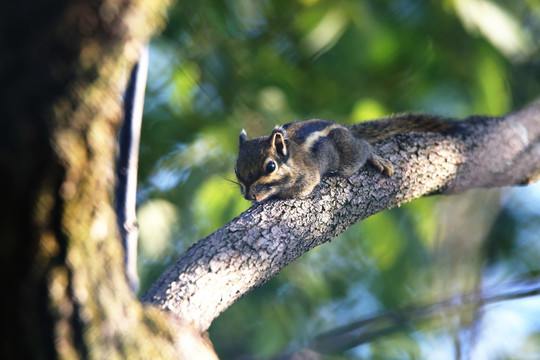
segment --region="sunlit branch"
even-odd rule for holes
[[[246,293],[278,274],[283,268],[311,249],[332,239],[355,223],[376,213],[433,193],[448,194],[460,193],[471,189],[525,184],[538,180],[540,173],[540,102],[514,113],[501,117],[471,117],[461,121],[461,131],[451,135],[416,133],[400,135],[374,145],[378,153],[393,162],[396,172],[393,177],[383,177],[369,166],[347,179],[337,177],[325,178],[308,198],[265,202],[253,206],[228,224],[195,244],[164,272],[143,297],[142,301],[154,304],[192,323],[201,330],[206,330],[217,316]]]

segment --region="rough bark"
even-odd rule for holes
[[[200,330],[205,330],[218,315],[247,292],[268,280],[301,255],[314,247],[332,239],[351,225],[375,213],[432,193],[450,194],[462,192],[472,188],[491,187],[525,184],[535,181],[540,175],[540,102],[521,111],[500,118],[474,117],[463,120],[459,131],[448,135],[428,133],[412,133],[400,135],[376,145],[377,152],[394,164],[396,172],[392,177],[385,177],[369,166],[364,167],[358,174],[348,179],[327,177],[308,198],[283,201],[271,201],[254,206],[214,233],[196,243],[165,272],[142,298],[192,323]]]
[[[0,208],[0,221],[3,239],[0,243],[1,265],[9,295],[3,297],[8,303],[3,305],[1,359],[50,358],[141,358],[145,359],[191,357],[183,339],[190,338],[190,346],[208,350],[207,343],[193,330],[176,320],[172,321],[162,312],[143,307],[131,294],[122,267],[123,254],[118,237],[115,217],[111,207],[115,137],[120,117],[118,99],[123,90],[123,69],[132,67],[141,46],[162,23],[167,0],[156,1],[62,0],[38,2],[23,1],[6,3],[0,15],[0,77],[6,90],[0,99],[0,161],[4,195]]]

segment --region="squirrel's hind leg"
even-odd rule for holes
[[[381,171],[384,175],[391,176],[394,174],[394,168],[392,164],[387,160],[381,157],[374,153],[373,152],[369,160],[379,171]]]
[[[394,173],[394,169],[391,163],[387,160],[375,154],[373,149],[370,143],[363,139],[354,137],[352,133],[345,129],[338,129],[329,134],[329,138],[333,145],[339,155],[339,164],[332,173],[347,177],[357,172],[368,161],[370,162],[385,175],[390,176]]]

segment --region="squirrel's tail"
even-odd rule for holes
[[[420,114],[402,114],[391,116],[377,120],[368,121],[352,125],[348,127],[354,136],[364,139],[371,143],[386,139],[392,136],[414,131],[425,132],[434,132],[443,133],[453,131],[457,126],[455,120],[430,115]]]

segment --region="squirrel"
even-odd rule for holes
[[[248,140],[244,129],[239,136],[239,153],[234,170],[243,195],[247,200],[257,203],[272,198],[286,199],[307,197],[323,177],[336,175],[348,177],[357,172],[368,161],[386,176],[392,176],[394,172],[393,164],[376,154],[371,144],[388,138],[395,135],[414,131],[443,133],[451,130],[454,126],[454,121],[428,115],[404,114],[347,126],[334,122],[317,119],[295,121],[275,128],[270,135]]]

